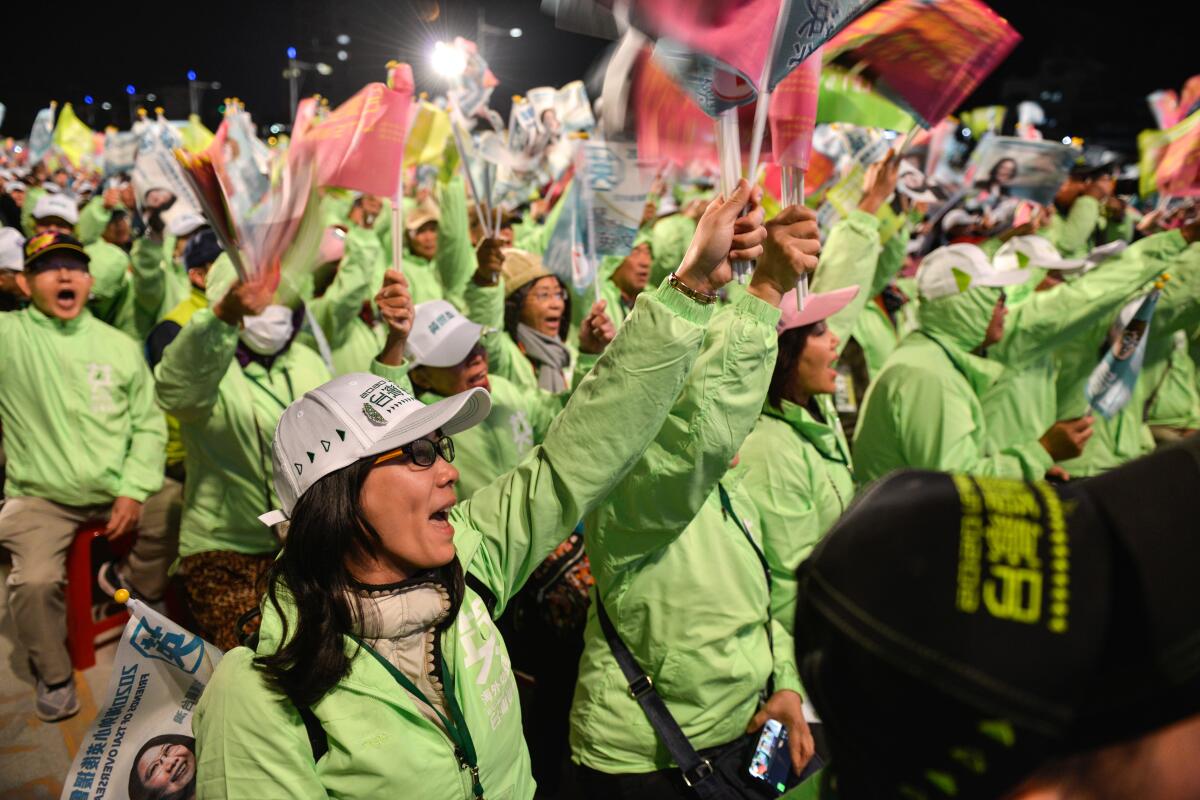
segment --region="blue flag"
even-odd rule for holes
[[[39,163],[49,150],[53,140],[54,120],[54,107],[50,106],[40,110],[37,114],[31,130],[28,145],[29,156],[27,162],[31,166]]]
[[[1149,328],[1161,291],[1154,290],[1142,300],[1127,323],[1121,327],[1110,348],[1089,378],[1085,393],[1090,406],[1105,419],[1112,419],[1130,400],[1144,360]]]

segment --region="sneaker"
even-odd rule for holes
[[[80,708],[73,676],[67,683],[53,690],[38,678],[36,696],[36,714],[42,720],[48,722],[54,722],[66,719],[77,714]]]
[[[125,589],[133,594],[132,588],[120,575],[115,561],[108,561],[101,565],[97,574],[97,584],[109,599],[120,589]]]

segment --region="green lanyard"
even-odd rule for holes
[[[401,687],[433,709],[455,746],[455,751],[461,765],[469,769],[472,777],[474,796],[480,800],[484,799],[484,792],[480,779],[477,755],[470,733],[456,699],[453,678],[443,658],[442,663],[442,676],[445,696],[451,719],[447,719],[416,685],[389,661],[357,636],[351,636],[355,641],[381,664]]]

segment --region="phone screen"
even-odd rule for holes
[[[788,777],[791,770],[791,763],[787,745],[787,731],[779,721],[771,719],[765,723],[749,767],[749,771],[752,777],[766,782],[773,787],[781,794],[786,790]]]

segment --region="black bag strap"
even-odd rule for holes
[[[773,621],[770,603],[770,593],[773,586],[769,563],[762,549],[733,508],[729,495],[723,485],[718,482],[718,488],[723,517],[727,519],[731,518],[752,547],[763,569],[768,591],[767,618],[766,631],[769,648],[774,664],[774,653],[772,625]],[[774,693],[773,671],[766,688],[767,697]]]
[[[613,626],[597,591],[595,597],[598,619],[608,644],[628,684],[629,692],[641,707],[651,725],[682,773],[685,783],[703,800],[729,800],[730,794],[713,777],[715,773],[712,764],[695,750],[660,696],[654,688],[652,680],[640,666]]]

